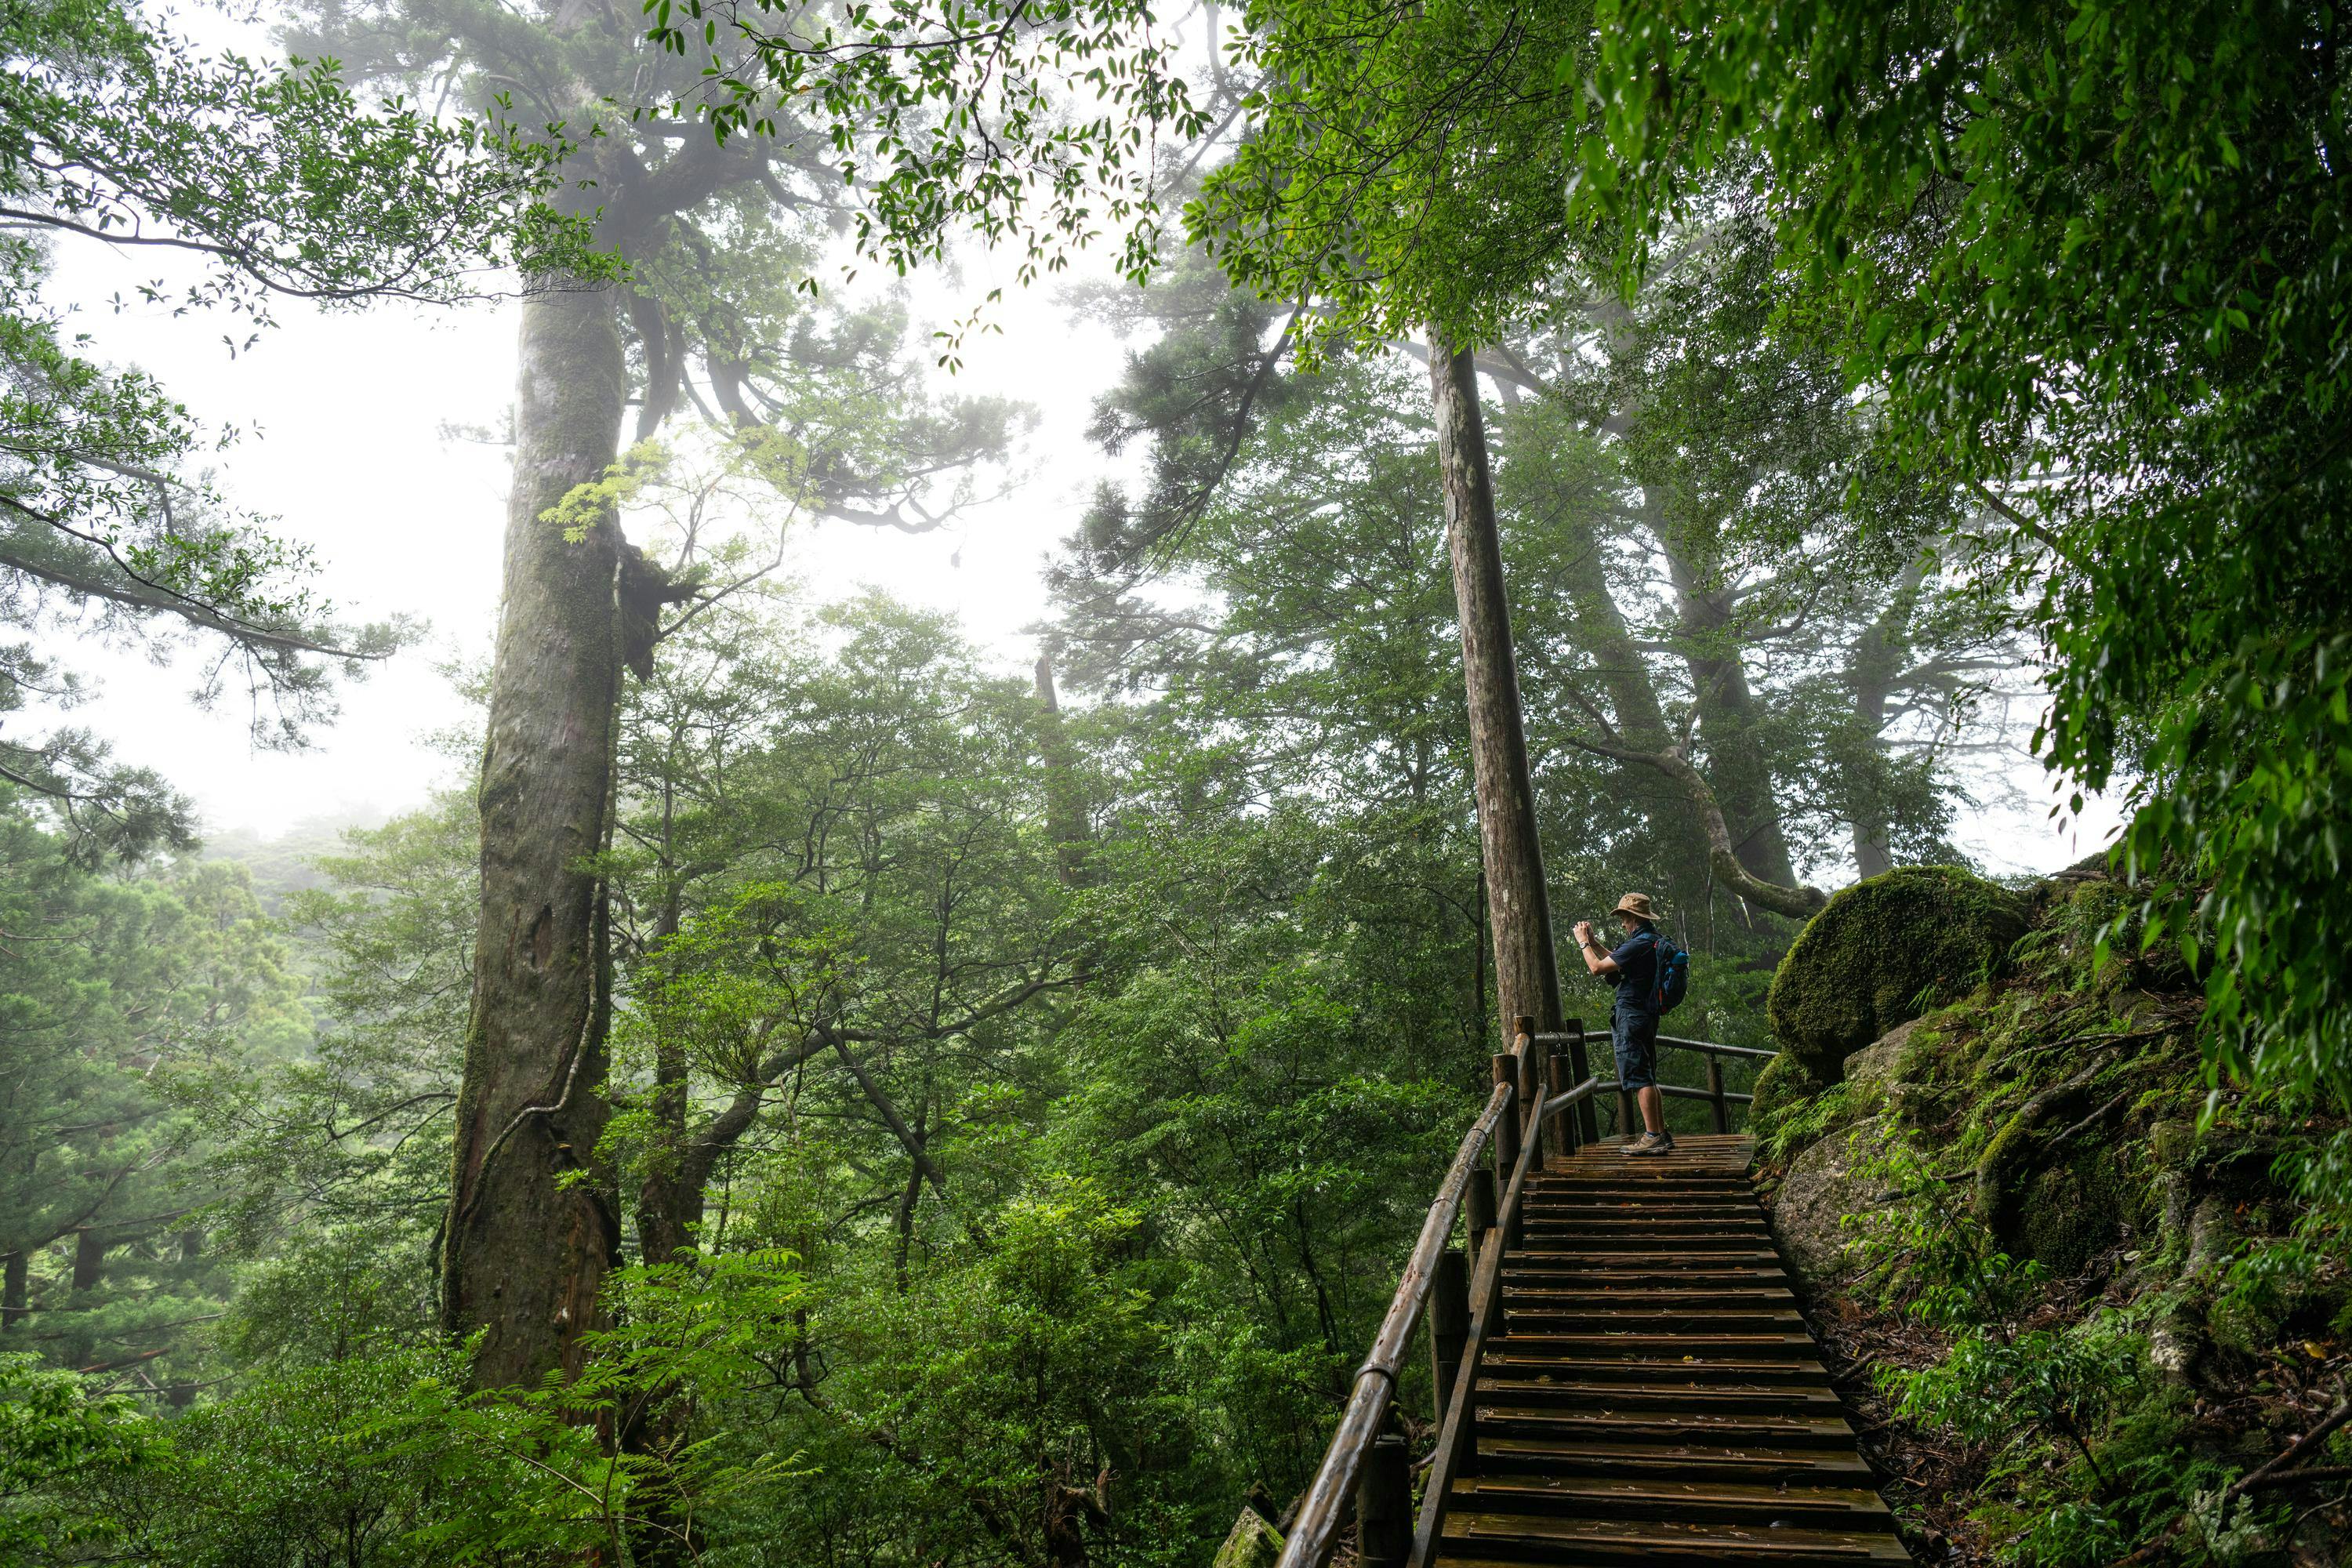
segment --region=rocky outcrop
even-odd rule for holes
[[[1796,1155],[1780,1184],[1769,1215],[1774,1235],[1805,1296],[1815,1300],[1846,1281],[1854,1270],[1845,1247],[1849,1238],[1845,1216],[1869,1212],[1876,1184],[1859,1170],[1885,1131],[1883,1118],[1872,1118],[1821,1139]]]

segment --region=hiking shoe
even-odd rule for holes
[[[1645,1131],[1635,1140],[1622,1146],[1622,1152],[1628,1156],[1639,1156],[1663,1153],[1666,1145],[1657,1134]]]

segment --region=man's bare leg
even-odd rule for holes
[[[1664,1135],[1663,1091],[1654,1084],[1638,1089],[1636,1097],[1646,1131],[1654,1135]]]

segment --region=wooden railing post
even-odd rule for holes
[[[1462,1248],[1450,1248],[1439,1258],[1433,1279],[1428,1316],[1432,1356],[1434,1422],[1442,1425],[1450,1404],[1454,1382],[1458,1375],[1470,1325],[1469,1285],[1470,1267],[1468,1254]]]
[[[1580,1083],[1592,1075],[1589,1062],[1583,1026],[1580,1019],[1568,1019],[1563,1026],[1571,1083]],[[1578,1139],[1580,1143],[1592,1143],[1599,1140],[1597,1108],[1590,1098],[1576,1109]]]
[[[1538,1112],[1546,1092],[1548,1075],[1545,1066],[1549,1051],[1536,1045],[1533,1033],[1534,1018],[1523,1016],[1517,1021],[1521,1027],[1516,1053],[1518,1057],[1517,1110],[1528,1135],[1538,1142],[1537,1169],[1541,1169],[1543,1160],[1549,1149]]]
[[[1728,1105],[1726,1097],[1723,1071],[1720,1062],[1713,1054],[1705,1056],[1707,1089],[1709,1093],[1715,1131],[1719,1134],[1729,1132]]]
[[[1357,1562],[1360,1568],[1405,1568],[1411,1552],[1413,1522],[1409,1455],[1404,1438],[1384,1434],[1373,1442],[1360,1477],[1357,1497]]]
[[[1498,1212],[1498,1192],[1494,1172],[1481,1167],[1473,1172],[1465,1193],[1465,1217],[1471,1246],[1471,1267],[1475,1270],[1494,1241]]]
[[[1522,1103],[1515,1100],[1507,1109],[1496,1125],[1492,1141],[1493,1166],[1497,1190],[1507,1184],[1519,1154]],[[1491,1079],[1495,1084],[1511,1087],[1516,1093],[1517,1086],[1517,1060],[1509,1054],[1497,1054],[1490,1058]]]
[[[1551,1112],[1545,1120],[1545,1153],[1547,1164],[1556,1162],[1565,1163],[1576,1148],[1571,1110]],[[1572,1085],[1568,1074],[1569,1064],[1564,1055],[1555,1052],[1548,1056],[1546,1061],[1547,1086],[1544,1092],[1547,1100],[1558,1097]]]
[[[1506,1188],[1521,1153],[1525,1099],[1517,1095],[1519,1083],[1519,1058],[1508,1054],[1492,1057],[1490,1067],[1495,1083],[1513,1087],[1516,1096],[1496,1123],[1493,1141],[1495,1184],[1498,1194]],[[1498,1233],[1499,1244],[1507,1250],[1517,1241],[1515,1235]]]

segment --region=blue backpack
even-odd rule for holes
[[[1653,936],[1655,963],[1652,1011],[1661,1017],[1678,1005],[1687,994],[1689,977],[1689,955],[1654,930]]]

